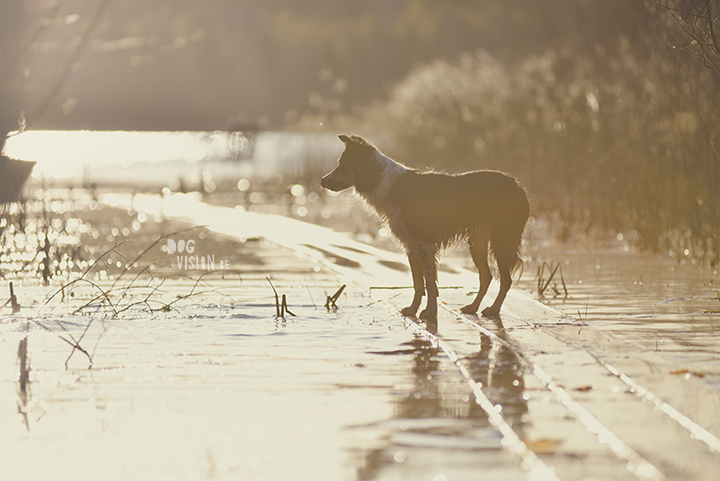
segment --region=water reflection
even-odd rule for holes
[[[443,362],[447,362],[441,350],[427,339],[417,336],[413,340],[405,344],[413,353],[412,367],[411,372],[413,385],[411,389],[404,393],[395,408],[396,417],[401,419],[408,418],[488,418],[474,402],[467,402],[471,399],[468,394],[460,394],[459,389],[465,386],[455,386],[451,389],[447,382],[450,373],[443,372]]]
[[[474,380],[482,383],[483,391],[495,406],[501,406],[503,415],[507,421],[522,440],[528,416],[528,408],[524,393],[525,386],[522,365],[516,354],[503,343],[491,340],[488,336],[481,336],[481,348],[478,353],[465,359],[466,364]],[[502,332],[500,337],[504,339],[504,335]]]
[[[477,403],[465,380],[439,347],[419,334],[404,344],[400,350],[375,353],[396,356],[412,356],[409,363],[411,377],[410,382],[398,391],[394,412],[395,419],[371,426],[360,426],[361,429],[384,429],[383,443],[375,449],[367,450],[356,460],[358,480],[376,479],[382,471],[387,476],[403,464],[403,474],[422,473],[432,479],[432,469],[443,467],[447,476],[448,465],[465,474],[471,473],[476,476],[486,468],[489,456],[493,459],[492,463],[505,464],[503,468],[511,478],[516,466],[502,453],[501,436],[491,425],[487,415]],[[482,335],[479,350],[468,343],[464,346],[470,348],[462,360],[476,382],[482,383],[484,392],[495,405],[500,407],[509,424],[522,436],[527,420],[528,406],[523,394],[524,386],[522,366],[515,354],[502,343]],[[452,456],[454,461],[448,464],[448,456]]]

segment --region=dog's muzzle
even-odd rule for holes
[[[353,185],[352,177],[345,167],[339,166],[337,168],[322,178],[320,182],[321,186],[331,191],[338,192],[347,189]]]

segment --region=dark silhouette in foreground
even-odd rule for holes
[[[13,202],[19,199],[24,184],[30,175],[35,162],[17,160],[8,158],[4,156],[0,156],[0,203],[6,203]]]

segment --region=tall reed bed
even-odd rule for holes
[[[598,45],[592,52],[549,51],[512,64],[501,63],[485,52],[467,53],[454,60],[439,60],[420,66],[391,90],[388,99],[366,110],[367,128],[392,132],[395,141],[385,150],[405,162],[456,172],[469,169],[500,169],[517,175],[528,188],[533,199],[533,215],[551,218],[559,239],[568,240],[575,236],[620,236],[643,247],[696,258],[716,266],[720,257],[720,76],[683,52],[673,55],[622,36],[612,47]]]

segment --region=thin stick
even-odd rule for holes
[[[545,283],[541,290],[538,293],[542,296],[550,284],[561,264],[559,262],[552,271],[548,279]],[[550,269],[551,265],[547,267]]]
[[[19,343],[18,350],[18,357],[20,364],[19,392],[20,400],[18,404],[18,409],[23,418],[27,430],[30,430],[27,406],[29,397],[29,388],[30,380],[29,375],[30,369],[30,365],[28,357],[28,336],[27,333]]]
[[[281,310],[281,303],[280,305],[278,294],[274,286],[270,280],[268,276],[266,278],[274,292],[275,299],[276,305],[276,319],[281,318],[283,318]]]
[[[17,300],[17,298],[14,292],[14,289],[13,282],[9,282],[10,297],[10,301],[12,308],[12,313],[14,314],[19,312],[20,310],[20,306]]]
[[[85,280],[84,277],[97,263],[101,261],[103,257],[107,255],[123,244],[124,242],[114,246],[100,255],[80,276],[78,279],[75,279],[63,285],[58,289],[45,301],[44,305],[46,305],[61,292],[64,292],[64,290],[77,282],[81,280]]]
[[[311,292],[309,286],[306,285],[306,289],[307,289],[312,303],[315,309],[317,309],[317,305],[315,303]]]
[[[336,302],[344,290],[346,286],[344,283],[335,293],[333,296],[327,296],[327,300],[325,305],[324,307],[329,310],[332,308],[333,309],[338,309]]]
[[[284,293],[282,296],[282,307],[283,311],[295,317],[298,317],[292,312],[291,312],[287,306],[287,303],[286,296]]]

